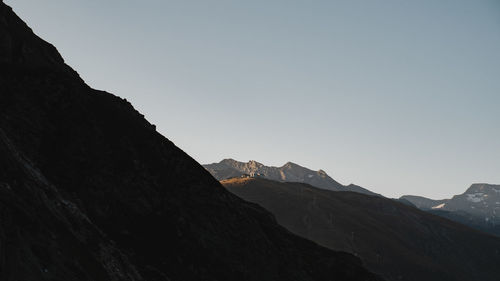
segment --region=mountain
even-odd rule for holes
[[[468,226],[481,231],[500,237],[500,225],[498,222],[486,220],[483,216],[477,215],[472,214],[464,211],[459,210],[455,211],[450,211],[438,209],[434,209],[430,210],[427,210],[428,212],[448,219]]]
[[[277,224],[273,216],[259,206],[242,200],[228,192],[200,165],[155,130],[155,126],[151,124],[125,100],[109,93],[92,89],[67,65],[54,47],[38,37],[0,0],[0,280],[66,281],[109,280],[117,281],[268,280],[382,280],[363,268],[359,259],[347,253],[332,251],[292,234]]]
[[[442,281],[446,280],[463,281],[477,280],[486,281],[498,280],[500,273],[500,239],[480,232],[468,227],[387,198],[373,196],[352,192],[337,192],[316,188],[308,184],[279,182],[258,178],[232,178],[221,182],[228,190],[246,200],[259,204],[275,215],[279,223],[294,233],[332,249],[350,252],[361,258],[368,269],[381,275],[387,280],[428,281]]]
[[[351,191],[371,195],[382,196],[361,187],[353,184],[345,186],[337,182],[322,170],[314,171],[291,162],[287,162],[284,166],[278,167],[266,166],[253,160],[246,163],[237,161],[232,159],[225,159],[217,163],[207,164],[203,165],[217,180],[224,180],[229,178],[245,176],[265,178],[271,180],[285,182],[299,182],[306,183],[319,188],[335,191]]]
[[[258,162],[252,160],[246,163],[237,161],[232,159],[225,159],[217,163],[209,164],[204,166],[216,179],[221,180],[233,177],[237,177],[243,175],[258,176],[277,181],[296,182],[304,182],[321,188],[338,191],[344,189],[344,186],[334,180],[330,177],[322,170],[314,171],[290,162],[287,163],[281,167],[274,167],[266,166]]]
[[[409,195],[405,195],[401,197],[400,196],[400,200],[406,200],[411,203],[418,208],[423,210],[436,209],[442,208],[442,204],[447,202],[450,201],[446,199],[440,200],[435,200],[427,198],[420,196]]]
[[[462,194],[453,196],[451,199],[438,200],[434,200],[423,197],[405,195],[401,197],[411,202],[421,209],[470,226],[483,231],[500,236],[500,185],[483,184],[473,184]]]

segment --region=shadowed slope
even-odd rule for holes
[[[363,268],[359,260],[351,255],[332,251],[291,234],[277,224],[270,214],[254,204],[247,203],[228,192],[197,163],[160,134],[126,101],[108,93],[91,89],[65,64],[54,47],[40,39],[0,0],[0,199],[0,279],[9,281],[28,280],[173,280],[380,280]]]
[[[484,234],[462,225],[427,213],[393,200],[351,192],[335,192],[319,189],[303,183],[285,183],[253,178],[236,178],[222,181],[228,190],[246,200],[259,204],[275,215],[279,223],[295,233],[332,249],[347,251],[359,256],[370,270],[379,273],[388,280],[459,280],[468,281],[473,280],[492,281],[497,280],[500,275],[500,239]]]

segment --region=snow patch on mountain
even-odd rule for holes
[[[432,209],[440,209],[444,207],[446,203],[443,203],[436,206],[433,206]]]

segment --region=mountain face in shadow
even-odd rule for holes
[[[388,280],[403,280],[418,281],[422,280],[441,281],[445,280],[464,281],[476,280],[489,281],[497,280],[500,275],[500,239],[477,231],[468,227],[428,213],[390,199],[351,192],[334,192],[317,188],[303,183],[287,183],[272,181],[260,178],[233,178],[221,182],[228,190],[246,200],[259,204],[275,215],[279,223],[294,233],[332,249],[350,252],[361,258],[368,269],[380,274]]]
[[[500,185],[484,184],[473,184],[462,194],[453,196],[451,199],[435,200],[417,196],[407,195],[400,197],[411,202],[420,209],[465,224],[469,226],[488,233],[500,236]]]
[[[244,201],[226,191],[205,169],[155,130],[127,101],[108,93],[91,89],[67,66],[55,48],[36,35],[0,0],[0,259],[0,280],[66,280],[259,280],[381,280],[362,267],[360,260],[349,254],[329,250],[292,234],[276,224],[273,216],[259,206]]]
[[[291,162],[288,162],[280,167],[266,166],[253,160],[246,163],[237,161],[232,159],[225,159],[217,163],[207,164],[203,165],[216,179],[223,180],[235,177],[258,177],[281,182],[297,182],[306,183],[319,188],[335,191],[350,191],[373,195],[381,196],[362,187],[352,184],[345,186],[337,182],[322,170],[314,171]]]

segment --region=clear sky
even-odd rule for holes
[[[225,157],[243,161],[256,160],[267,165],[281,166],[288,160],[316,170],[321,169],[343,184],[354,183],[391,197],[412,193],[439,199],[463,192],[473,182],[500,183],[500,0],[346,1],[248,1],[44,0],[5,0],[39,35],[56,46],[66,60],[90,86],[108,91],[128,99],[163,134],[201,163],[217,162]]]

